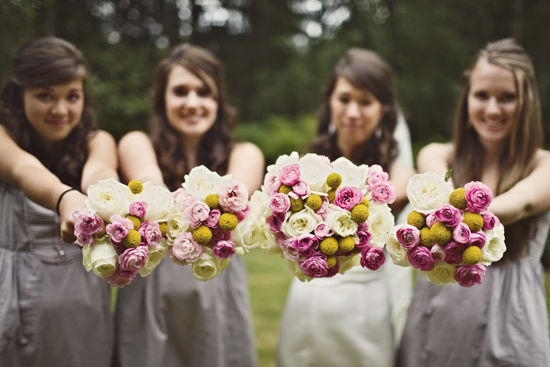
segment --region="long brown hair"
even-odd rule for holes
[[[198,164],[203,165],[222,174],[226,174],[230,153],[233,147],[232,131],[236,115],[233,109],[227,101],[223,77],[223,68],[221,62],[211,53],[205,49],[188,44],[182,44],[172,49],[168,56],[160,62],[157,73],[153,98],[153,108],[154,114],[150,122],[151,136],[165,184],[172,190],[179,188],[183,180],[183,176],[193,168],[189,166],[185,159],[183,146],[178,132],[172,128],[166,116],[165,103],[165,93],[169,75],[174,66],[178,65],[182,66],[203,81],[207,88],[211,89],[210,80],[214,82],[217,93],[218,110],[214,124],[204,135],[199,142],[198,151]]]
[[[455,118],[453,173],[453,181],[457,187],[462,187],[465,183],[475,180],[481,180],[485,151],[480,141],[477,133],[468,122],[468,96],[470,88],[470,75],[480,60],[484,60],[491,64],[507,69],[513,74],[518,95],[518,104],[517,111],[510,135],[505,142],[505,146],[500,157],[499,168],[500,175],[495,195],[501,194],[507,191],[532,171],[537,150],[542,147],[543,132],[542,128],[540,103],[532,61],[523,48],[512,39],[505,39],[490,43],[475,56],[472,63],[466,72],[466,84],[460,99]],[[504,260],[517,260],[524,256],[529,237],[535,234],[536,222],[529,218],[511,225],[506,226],[506,239],[507,249]]]
[[[331,120],[330,98],[335,88],[338,78],[342,77],[358,88],[369,91],[387,108],[377,128],[378,132],[373,134],[354,154],[353,161],[357,164],[380,164],[387,172],[398,154],[397,143],[393,136],[397,121],[396,94],[392,69],[378,54],[372,51],[358,48],[352,48],[346,54],[336,65],[326,87],[324,95],[324,102],[321,108],[318,135],[309,150],[315,153],[326,155],[332,160],[343,155],[337,145],[337,133],[329,131]]]
[[[75,187],[80,187],[82,171],[88,155],[87,142],[91,135],[97,128],[86,89],[86,70],[81,52],[71,43],[56,37],[46,37],[27,42],[17,53],[8,79],[3,86],[0,92],[0,123],[5,126],[20,147],[35,156],[53,173],[65,184]],[[23,93],[25,88],[39,86],[49,86],[67,83],[77,78],[83,78],[84,106],[80,121],[66,138],[56,143],[52,151],[47,151],[28,121],[24,111]]]

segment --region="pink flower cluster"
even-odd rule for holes
[[[92,214],[85,210],[79,211],[75,211],[72,215],[76,222],[74,229],[74,234],[77,238],[77,242],[79,246],[83,247],[89,244],[93,244],[93,239],[97,237],[101,233],[104,228],[104,221],[96,214]]]
[[[396,196],[395,190],[392,183],[388,181],[389,177],[388,173],[384,172],[382,167],[378,165],[373,165],[369,167],[369,173],[367,181],[368,184],[367,189],[371,191],[372,196],[372,200],[376,203],[382,204],[384,203],[391,204],[396,200]]]

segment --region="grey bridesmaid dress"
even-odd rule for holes
[[[462,367],[481,366],[539,367],[550,366],[550,345],[544,281],[544,271],[540,261],[550,225],[550,211],[539,217],[537,232],[528,247],[528,255],[518,261],[489,266],[482,284],[468,288],[463,288],[457,285],[435,286],[420,276],[415,289],[398,355],[398,366],[403,367],[458,366]]]
[[[127,367],[155,366],[172,367],[251,367],[257,365],[251,319],[251,313],[248,301],[247,277],[244,263],[240,255],[234,255],[226,270],[215,279],[205,282],[198,281],[193,278],[190,266],[181,266],[174,263],[168,258],[163,259],[157,268],[147,277],[143,278],[137,276],[131,284],[119,290],[115,322],[117,331],[116,366]]]
[[[110,307],[110,290],[105,281],[83,269],[81,251],[77,246],[61,242],[59,232],[59,218],[53,211],[46,209],[27,199],[21,191],[10,185],[0,181],[0,367],[37,366],[74,367],[111,366],[114,346],[114,329]]]

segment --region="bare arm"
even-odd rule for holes
[[[255,190],[259,190],[262,183],[263,183],[265,164],[263,154],[257,146],[251,143],[240,143],[236,145],[231,153],[228,168],[228,173],[245,185],[248,189],[250,197],[254,192]]]
[[[159,167],[153,145],[149,137],[144,132],[135,131],[127,134],[120,140],[118,148],[118,154],[122,179],[126,182],[135,179],[144,182],[150,182],[161,186],[166,187],[164,182],[162,173]]]
[[[511,224],[523,219],[540,214],[550,209],[550,172],[550,154],[538,160],[534,169],[527,177],[520,181],[508,191],[496,197],[490,205],[489,210],[499,217],[500,221],[504,224]]]
[[[405,206],[408,200],[406,192],[406,188],[409,180],[416,172],[413,168],[400,164],[396,162],[392,166],[389,174],[389,178],[393,185],[396,193],[396,199],[393,204],[390,205],[393,211],[397,214]]]
[[[100,180],[112,177],[118,180],[117,167],[118,162],[117,157],[116,144],[114,139],[109,133],[100,130],[96,134],[88,143],[88,158],[85,165],[84,164],[81,186],[82,192],[87,192],[89,186],[96,183]]]
[[[443,177],[449,169],[452,150],[448,144],[432,143],[421,149],[417,159],[417,165],[419,173],[424,173],[430,171],[436,172]]]

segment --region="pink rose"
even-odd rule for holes
[[[290,200],[288,195],[280,193],[275,193],[277,194],[272,195],[269,202],[269,207],[276,213],[286,213],[290,208]]]
[[[429,214],[426,218],[426,224],[428,228],[430,228],[434,225],[433,224],[437,223],[437,220],[434,214],[432,213],[433,214]]]
[[[221,206],[222,210],[226,212],[235,213],[246,209],[248,202],[248,190],[245,185],[236,180],[227,181],[218,189],[217,193],[219,197],[219,205]]]
[[[222,259],[226,259],[232,257],[235,253],[235,245],[233,242],[229,241],[220,241],[214,246],[213,250],[213,254],[217,257]]]
[[[289,245],[289,238],[281,232],[277,232],[279,233],[275,233],[275,239],[277,243],[283,249],[288,247]]]
[[[143,221],[138,231],[145,243],[153,247],[157,246],[162,238],[162,234],[159,228],[159,224],[156,222],[151,222]]]
[[[396,232],[396,237],[398,241],[403,248],[407,250],[411,250],[415,247],[420,243],[420,230],[414,226],[408,224],[399,228]]]
[[[297,250],[302,252],[306,251],[311,248],[317,248],[318,246],[318,241],[316,237],[314,235],[310,234],[304,234],[294,238],[289,239],[289,246]]]
[[[234,213],[236,216],[239,223],[243,221],[251,212],[250,202],[247,202],[247,205],[245,209]]]
[[[119,268],[111,276],[106,278],[109,285],[113,287],[123,288],[125,286],[131,283],[132,281],[135,277],[137,272],[135,271],[126,271]]]
[[[465,190],[465,195],[467,203],[467,209],[472,212],[480,214],[485,212],[491,203],[493,196],[491,189],[486,185],[477,181],[473,181],[468,183],[464,186]]]
[[[362,267],[371,270],[377,270],[384,264],[385,260],[385,255],[383,249],[379,247],[371,245],[365,245],[361,250],[361,258],[360,262]]]
[[[336,264],[336,265],[328,269],[328,273],[326,277],[329,278],[333,277],[334,276],[339,273],[339,263]]]
[[[283,247],[282,246],[283,253],[285,257],[289,260],[293,262],[298,262],[299,260],[302,256],[301,252],[291,247],[287,246]]]
[[[300,178],[300,169],[298,164],[295,164],[283,167],[281,173],[279,177],[280,181],[284,184],[291,187],[298,182],[299,182]]]
[[[330,227],[326,222],[321,222],[316,225],[316,226],[314,230],[315,235],[318,239],[322,239],[330,236],[334,233],[330,230]]]
[[[269,225],[271,233],[277,233],[281,232],[282,225],[285,219],[285,214],[281,213],[274,213],[272,216],[267,219],[267,224]]]
[[[324,257],[326,261],[326,255],[325,255],[313,248],[309,248],[309,249],[303,252],[302,254],[307,258],[309,258],[315,256],[320,257]]]
[[[86,233],[78,233],[80,234],[75,234],[77,238],[77,242],[79,246],[83,247],[89,244],[92,244],[93,242],[93,236],[85,234]]]
[[[414,249],[407,252],[408,259],[412,266],[422,271],[430,271],[434,269],[435,265],[433,257],[430,250],[423,246],[416,246]]]
[[[499,225],[500,225],[500,221],[498,217],[491,212],[485,212],[483,215],[483,230],[491,230]]]
[[[393,185],[389,180],[384,182],[379,182],[374,184],[370,186],[372,196],[372,200],[376,203],[383,204],[385,203],[390,204],[394,202],[396,198],[396,194]]]
[[[82,234],[91,236],[96,234],[102,231],[104,222],[101,217],[96,214],[89,213],[86,209],[81,211],[75,211],[72,216],[77,222],[74,229],[74,233],[77,237]]]
[[[206,204],[197,198],[193,197],[188,200],[186,209],[182,213],[182,218],[185,222],[190,223],[193,228],[198,228],[202,223],[202,222],[207,220],[209,216],[210,210],[207,204]]]
[[[457,281],[460,286],[465,287],[470,287],[476,285],[480,285],[485,277],[485,273],[486,269],[484,265],[480,264],[474,265],[462,265],[457,268],[454,275],[454,279]]]
[[[357,233],[358,239],[359,237],[359,243],[355,247],[362,248],[366,246],[367,246],[372,238],[372,236],[368,231],[364,230],[358,230]]]
[[[129,248],[125,251],[119,256],[118,261],[122,270],[129,271],[137,271],[141,269],[145,265],[149,251],[147,246],[139,246],[135,248]]]
[[[378,164],[374,164],[374,165],[369,166],[369,177],[372,174],[380,173],[384,172],[383,168],[379,165]]]
[[[453,240],[460,243],[465,244],[469,242],[471,236],[471,232],[467,224],[463,222],[460,222],[453,230]]]
[[[476,246],[480,248],[480,249],[483,248],[486,242],[486,234],[481,231],[477,231],[479,232],[472,233],[471,236],[470,240],[468,243],[468,247],[471,246]]]
[[[461,215],[458,209],[451,205],[448,204],[444,204],[434,212],[435,219],[449,227],[455,227],[460,223],[461,219]]]
[[[176,263],[180,265],[186,265],[197,261],[199,257],[203,252],[202,246],[194,241],[192,234],[188,232],[185,232],[180,234],[175,238],[174,243],[170,248],[169,253],[170,258]]]
[[[445,262],[451,265],[458,265],[462,263],[462,254],[466,246],[463,244],[454,241],[450,241],[445,247],[445,250],[447,254],[446,259],[445,257]]]
[[[430,251],[435,262],[441,262],[445,260],[447,256],[447,253],[444,247],[438,244],[434,244],[436,245],[433,245]]]
[[[324,218],[327,216],[330,202],[329,202],[328,198],[323,196],[322,199],[322,204],[320,208],[316,211],[314,212],[317,214],[323,218]]]
[[[208,217],[205,222],[206,226],[210,227],[211,228],[217,228],[218,226],[218,222],[221,215],[221,213],[219,209],[211,209]]]
[[[362,223],[358,224],[358,230],[368,231],[367,230],[367,225],[365,221],[364,223]]]
[[[146,212],[148,205],[148,203],[144,201],[135,201],[137,202],[132,202],[129,207],[129,211],[130,215],[140,218],[143,218]]]
[[[231,232],[227,232],[218,227],[216,228],[211,228],[212,234],[212,238],[210,242],[211,244],[215,245],[218,241],[225,240],[229,240],[231,237]]]
[[[110,216],[109,220],[112,222],[106,226],[106,231],[112,243],[120,243],[128,234],[130,229],[134,229],[134,225],[132,221],[128,219],[124,218],[117,214]]]
[[[369,169],[369,173],[367,181],[368,185],[373,185],[379,182],[383,182],[388,181],[389,177],[388,173],[384,172],[380,166],[376,165],[376,166],[380,167],[380,170],[374,170],[373,172],[373,167],[372,165]]]
[[[278,174],[272,173],[267,173],[264,179],[263,188],[266,193],[270,195],[277,193],[282,183],[279,179],[279,178]]]
[[[300,197],[305,196],[310,194],[309,186],[304,183],[305,182],[299,181],[292,186],[293,192],[300,196]]]
[[[321,278],[327,276],[328,272],[328,266],[325,260],[320,257],[313,256],[307,259],[299,261],[299,265],[301,270],[303,271],[305,275],[314,278]]]
[[[363,198],[362,191],[356,187],[347,186],[337,189],[335,195],[334,205],[346,210],[350,210],[358,204],[362,202]]]
[[[183,188],[179,188],[174,192],[172,194],[174,198],[175,207],[181,211],[179,212],[182,212],[186,209],[188,200],[192,197],[192,196],[186,192]]]

